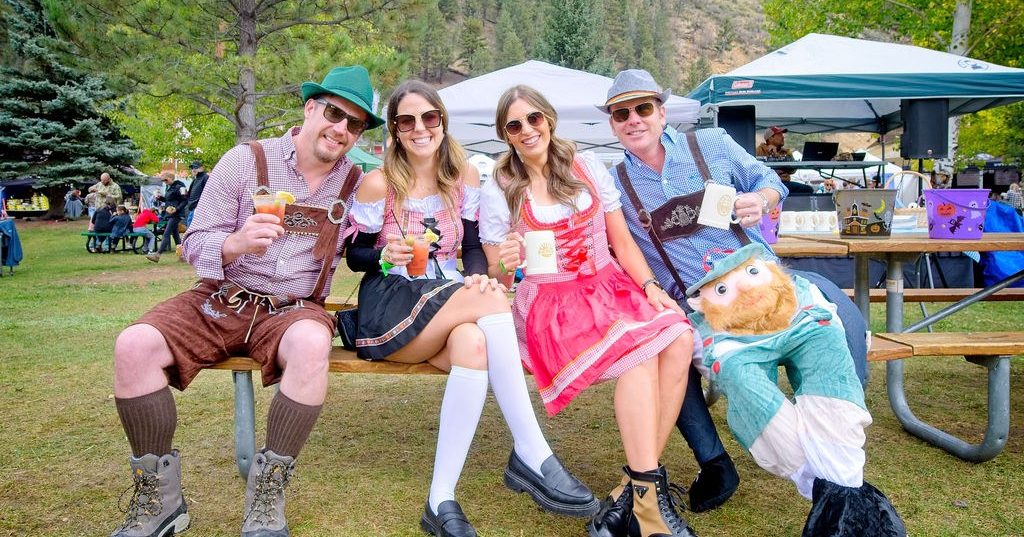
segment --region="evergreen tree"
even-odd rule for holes
[[[0,177],[31,175],[38,178],[37,185],[53,187],[47,191],[52,207],[61,207],[59,186],[74,182],[93,182],[104,172],[108,172],[118,181],[125,181],[132,177],[123,172],[139,157],[134,144],[120,134],[103,113],[112,96],[101,78],[88,75],[65,64],[61,57],[71,51],[70,45],[56,38],[44,15],[39,0],[4,0],[9,9],[2,16],[7,48],[0,66]]]
[[[513,23],[512,15],[513,9],[503,9],[498,19],[495,34],[495,50],[494,67],[502,68],[521,63],[526,60],[526,49]]]
[[[601,27],[601,18],[600,5],[586,0],[554,0],[549,5],[545,22],[543,38],[539,46],[538,55],[546,61],[574,69],[587,70],[595,63],[601,51],[598,39],[598,31]]]

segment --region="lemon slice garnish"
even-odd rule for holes
[[[296,199],[294,194],[287,191],[278,191],[275,195],[275,199],[283,200],[287,204],[291,204],[295,203]]]
[[[441,237],[428,228],[423,234],[424,238],[428,244],[436,242]]]

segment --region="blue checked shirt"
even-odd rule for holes
[[[667,153],[662,174],[656,171],[626,150],[624,161],[632,183],[646,210],[652,211],[665,203],[672,197],[689,194],[704,188],[704,181],[691,155],[684,135],[668,125],[660,140]],[[748,153],[720,128],[696,130],[696,138],[715,182],[733,186],[740,193],[751,192],[766,188],[775,189],[784,200],[788,192],[777,174]],[[704,276],[703,259],[708,250],[715,248],[739,249],[742,245],[732,231],[704,227],[691,236],[664,243],[666,250],[684,283],[690,286]],[[685,295],[685,289],[679,289],[645,229],[640,225],[636,209],[625,194],[616,166],[610,170],[615,179],[617,188],[624,193],[622,197],[622,209],[631,232],[659,281],[671,296],[681,301]],[[765,245],[767,260],[778,260],[760,233],[758,226],[744,229],[750,239]]]

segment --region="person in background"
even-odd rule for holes
[[[493,179],[481,188],[480,231],[490,275],[508,280],[522,261],[522,241],[530,231],[549,231],[555,240],[541,251],[555,262],[551,273],[529,274],[517,286],[513,308],[522,360],[531,371],[549,415],[557,414],[582,392],[598,382],[615,380],[613,407],[625,460],[620,482],[601,511],[587,524],[590,537],[625,535],[633,519],[640,537],[689,537],[694,535],[686,520],[661,457],[681,408],[694,346],[694,334],[680,307],[662,289],[628,230],[622,211],[619,193],[605,167],[592,152],[578,154],[574,143],[557,136],[558,114],[541,92],[520,84],[509,89],[499,98],[495,121],[497,134],[510,148],[498,161]]]
[[[188,211],[188,215],[186,221],[186,226],[191,224],[193,218],[194,212],[206,183],[208,176],[201,161],[196,160],[190,166],[190,170],[193,174],[194,178],[189,188],[188,201],[187,205]]]
[[[437,537],[469,537],[477,534],[454,496],[490,387],[512,435],[513,444],[504,478],[506,486],[517,492],[526,491],[546,511],[582,518],[594,514],[600,505],[590,490],[570,473],[552,451],[535,416],[523,372],[513,319],[503,287],[487,276],[487,264],[478,238],[479,178],[476,168],[467,162],[462,147],[446,132],[448,117],[438,92],[421,80],[406,81],[395,90],[388,103],[388,131],[391,138],[383,166],[367,174],[359,188],[351,213],[357,233],[346,257],[350,269],[366,273],[361,281],[356,345],[360,358],[408,363],[427,362],[450,373],[441,403],[433,475],[420,526]],[[412,268],[413,247],[401,239],[421,236],[428,228],[437,235],[430,258],[424,250],[421,262],[431,261],[422,274]],[[460,247],[465,276],[456,269]]]
[[[81,217],[84,207],[81,192],[78,188],[71,187],[64,197],[65,202],[64,209],[65,218],[69,220],[76,220]]]
[[[166,221],[160,246],[157,252],[148,254],[147,259],[153,262],[159,262],[161,254],[170,250],[170,243],[172,236],[176,245],[180,244],[179,225],[187,209],[188,201],[188,191],[183,182],[177,179],[173,172],[165,171],[160,174],[161,180],[166,186],[165,193],[156,195],[156,199],[164,202],[164,214]]]
[[[362,174],[346,155],[367,128],[376,128],[384,122],[372,113],[373,90],[365,67],[335,67],[320,84],[308,82],[301,85],[303,122],[279,136],[237,146],[225,153],[211,173],[197,215],[183,242],[184,255],[202,282],[154,307],[120,333],[114,345],[114,404],[132,452],[129,460],[134,487],[122,523],[110,537],[166,537],[186,531],[192,520],[182,491],[181,455],[173,444],[178,420],[177,407],[170,386],[184,391],[199,372],[234,355],[247,355],[260,364],[264,386],[278,384],[266,411],[266,444],[252,457],[242,505],[241,537],[283,537],[291,534],[286,519],[285,493],[295,471],[296,462],[321,412],[328,387],[328,366],[334,328],[333,318],[323,307],[340,254],[346,223],[342,206],[352,203],[350,192]],[[260,186],[257,159],[266,161],[266,187],[273,191],[294,193],[296,205],[289,203],[285,210],[319,216],[314,225],[294,226],[272,214],[255,213],[253,194]],[[225,516],[207,507],[205,511],[210,518]],[[238,493],[233,487],[213,494]],[[338,484],[338,496],[345,495],[344,484]]]
[[[157,253],[156,246],[156,237],[152,230],[150,230],[149,225],[158,223],[159,219],[155,211],[147,207],[140,210],[133,224],[133,232],[143,234],[146,244],[144,251],[148,254],[152,254]]]
[[[118,205],[116,208],[116,214],[112,217],[111,221],[110,244],[111,248],[116,248],[117,241],[126,237],[132,230],[132,219],[124,205]]]
[[[92,226],[92,231],[99,233],[110,233],[112,229],[112,221],[115,204],[112,198],[104,198],[102,205],[95,211],[90,219]],[[109,251],[110,245],[110,236],[101,238],[93,238],[93,245],[96,250]]]
[[[101,174],[100,179],[97,183],[89,187],[88,192],[94,194],[92,198],[93,202],[89,206],[89,216],[91,218],[96,209],[104,205],[109,197],[112,199],[115,206],[122,203],[123,195],[120,187],[117,183],[113,182],[109,173],[105,172]]]
[[[623,163],[611,170],[620,191],[634,190],[645,214],[661,208],[672,210],[673,199],[698,193],[706,187],[696,158],[702,156],[712,180],[723,185],[730,184],[738,190],[733,209],[741,228],[720,229],[694,223],[683,228],[683,232],[661,243],[670,262],[666,262],[648,229],[641,223],[640,212],[633,201],[623,204],[623,213],[634,238],[660,281],[672,297],[684,305],[686,284],[698,281],[705,273],[705,254],[715,248],[736,250],[748,242],[757,242],[765,247],[767,260],[778,261],[759,230],[758,222],[785,197],[788,188],[773,171],[748,153],[722,129],[700,129],[692,133],[681,133],[668,125],[664,105],[671,91],[662,89],[646,70],[630,69],[619,73],[607,94],[607,101],[596,106],[608,114],[611,130],[626,150]],[[717,508],[734,493],[739,484],[739,475],[719,436],[704,399],[698,370],[691,367],[685,400],[677,425],[700,466],[700,471],[689,488],[690,509],[698,512]],[[846,331],[846,337],[859,378],[866,384],[866,324],[858,309],[840,288],[822,275],[805,271],[795,272],[819,287],[829,301],[836,304]]]
[[[785,134],[789,130],[774,125],[764,131],[764,142],[757,146],[755,152],[756,156],[765,158],[774,161],[790,161],[794,160],[791,149],[784,147],[785,141]],[[795,170],[791,168],[776,168],[775,170],[791,194],[810,194],[814,192],[814,188],[802,183],[791,181],[791,175]]]

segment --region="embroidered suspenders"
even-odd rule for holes
[[[704,194],[704,189],[685,195],[673,197],[661,206],[651,211],[646,210],[633,186],[624,162],[620,162],[616,167],[620,180],[629,199],[636,210],[641,225],[648,233],[652,242],[671,274],[681,292],[685,292],[687,286],[683,283],[664,246],[665,241],[688,237],[705,227],[697,222]],[[714,181],[693,132],[687,132],[685,136],[692,156],[705,184]],[[732,223],[729,228],[744,246],[750,243],[750,239],[738,224]]]
[[[337,199],[327,208],[293,204],[287,204],[283,226],[286,232],[313,236],[317,237],[312,253],[314,259],[321,260],[321,269],[313,290],[308,298],[319,301],[326,285],[335,254],[338,249],[338,228],[347,216],[348,208],[345,204],[354,190],[362,171],[357,166],[353,165],[344,181]],[[253,151],[256,165],[257,183],[260,188],[269,188],[267,161],[263,147],[258,141],[245,142]]]

